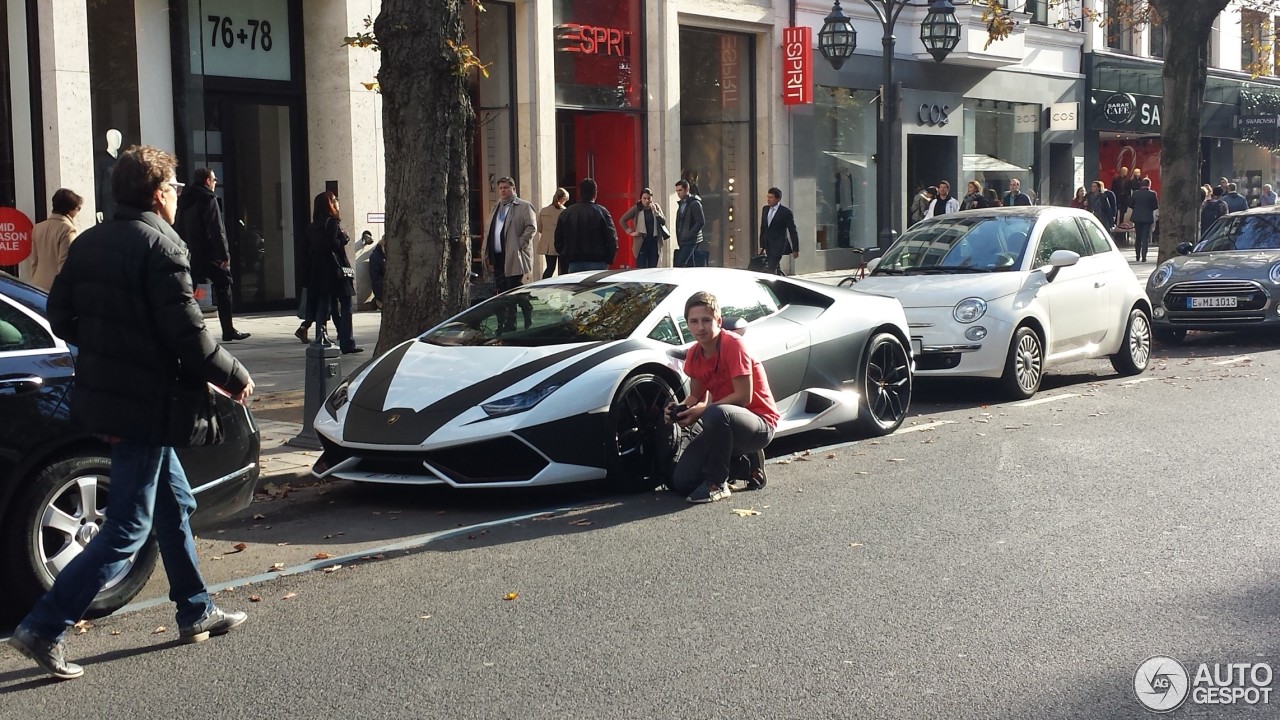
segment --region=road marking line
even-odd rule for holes
[[[910,426],[906,428],[899,429],[896,434],[902,434],[927,430],[946,425],[959,423],[957,421],[942,420],[918,425]]]
[[[1241,356],[1213,363],[1215,365],[1219,366],[1248,361],[1252,361],[1252,357],[1248,356]]]
[[[1069,393],[1047,396],[1014,404],[1013,407],[1027,407],[1072,398],[1079,397],[1079,394]]]
[[[1158,378],[1150,377],[1142,377],[1144,378],[1139,378],[1122,382],[1119,384],[1130,386],[1145,382],[1152,381],[1156,380]]]

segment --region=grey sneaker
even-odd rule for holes
[[[239,611],[226,611],[214,606],[204,618],[191,626],[179,628],[179,640],[183,643],[197,643],[208,639],[212,636],[223,635],[243,623],[247,620],[247,613]]]
[[[18,626],[9,640],[9,644],[25,656],[34,661],[43,669],[59,680],[67,680],[79,678],[85,673],[81,666],[66,661],[64,655],[64,644],[60,641],[47,641],[24,627]]]
[[[689,503],[708,503],[727,498],[731,496],[731,491],[727,483],[716,485],[712,485],[705,481],[686,498]]]

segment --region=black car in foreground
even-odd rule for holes
[[[18,621],[71,559],[97,534],[105,517],[110,489],[111,456],[106,442],[73,426],[69,419],[69,391],[74,380],[76,350],[52,334],[45,316],[46,296],[44,292],[0,272],[0,578],[0,625]],[[250,505],[259,474],[259,431],[246,407],[218,394],[218,406],[227,433],[224,445],[178,450],[199,505],[192,522],[205,522],[234,514]],[[154,541],[141,549],[124,572],[112,579],[90,607],[90,616],[107,615],[132,599],[149,579],[158,555]]]

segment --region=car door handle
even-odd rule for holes
[[[36,376],[8,376],[6,377],[0,377],[0,395],[7,395],[14,396],[39,391],[43,385],[43,378]]]

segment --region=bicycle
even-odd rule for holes
[[[846,288],[851,287],[858,282],[866,277],[868,264],[873,259],[879,257],[882,251],[881,248],[876,247],[874,248],[852,248],[853,252],[860,256],[860,261],[851,268],[854,273],[841,279],[837,285]]]

